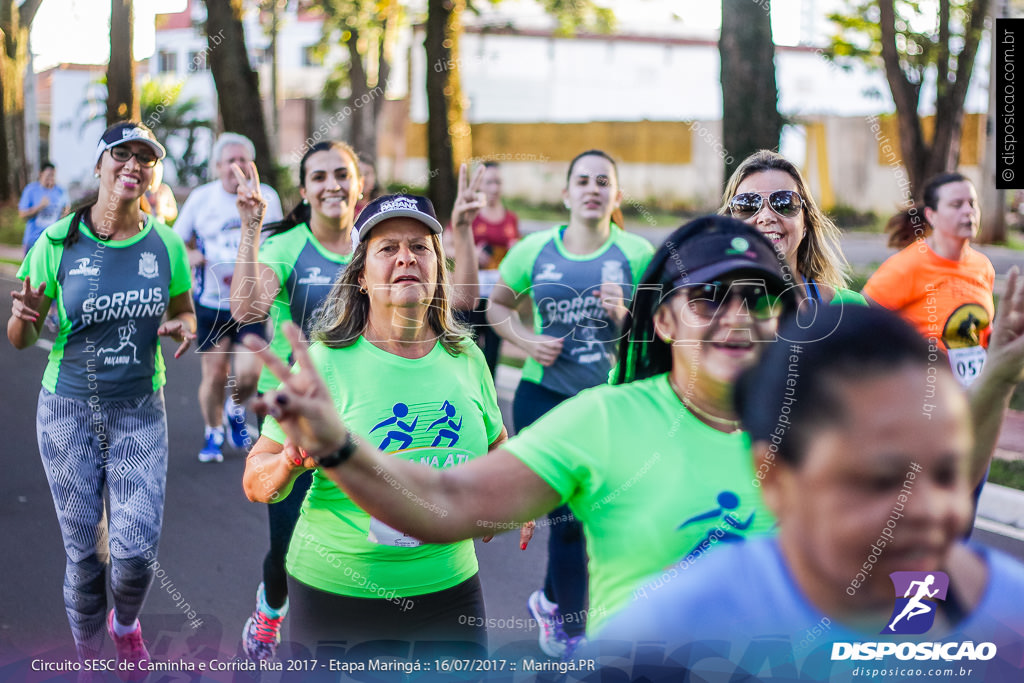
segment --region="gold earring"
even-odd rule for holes
[[[368,291],[365,286],[360,286],[359,291],[361,294],[365,295],[369,292]]]

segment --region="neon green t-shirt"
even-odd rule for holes
[[[493,382],[481,351],[474,344],[467,344],[463,353],[453,357],[439,344],[424,358],[412,360],[389,354],[360,337],[353,346],[335,350],[316,343],[309,348],[313,364],[322,375],[344,423],[358,438],[391,455],[445,469],[484,454],[503,429]],[[290,544],[286,566],[291,576],[314,588],[345,596],[388,599],[432,593],[452,587],[472,577],[479,570],[472,540],[449,544],[424,544],[373,519],[317,469]],[[280,444],[286,439],[277,421],[267,418],[262,434]],[[424,511],[443,516],[449,513],[423,500]]]
[[[103,241],[96,237],[83,220],[79,222],[79,237],[73,245],[64,246],[74,213],[46,228],[19,268],[18,279],[30,277],[33,288],[46,283],[44,294],[54,302],[58,313],[58,331],[42,381],[43,388],[58,395],[85,400],[120,400],[137,398],[158,390],[165,382],[165,368],[157,332],[164,319],[170,299],[189,291],[191,284],[185,244],[170,228],[149,216],[141,231],[127,240]]]
[[[568,396],[606,381],[616,350],[616,345],[622,334],[602,306],[599,291],[603,283],[618,283],[622,288],[626,307],[631,303],[635,290],[655,250],[645,238],[624,231],[613,223],[608,239],[594,252],[582,255],[570,253],[563,244],[564,225],[529,235],[512,247],[499,266],[502,279],[517,295],[527,294],[531,298],[535,332],[563,339],[562,352],[552,365],[545,367],[528,356],[523,367],[523,379]]]
[[[632,590],[653,574],[686,557],[695,556],[717,545],[771,532],[776,522],[760,496],[746,433],[725,434],[709,427],[690,414],[672,390],[665,373],[654,377],[617,386],[604,385],[586,391],[555,408],[502,446],[519,458],[558,493],[584,527],[589,563],[590,610],[587,629],[593,633],[605,618],[629,602]]]
[[[339,255],[323,247],[315,237],[306,223],[269,237],[260,247],[259,260],[273,271],[281,285],[269,313],[272,325],[271,351],[282,360],[289,361],[290,349],[281,329],[284,322],[290,320],[299,326],[308,338],[310,325],[319,309],[328,296],[339,273],[351,261],[351,254]],[[265,392],[276,388],[279,382],[265,365],[258,381],[258,391]]]

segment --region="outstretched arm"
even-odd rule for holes
[[[443,470],[385,455],[365,442],[360,442],[347,461],[321,470],[362,508],[385,523],[428,543],[445,543],[487,535],[500,525],[527,521],[556,507],[561,500],[557,492],[512,454],[500,448],[465,464]],[[346,441],[348,434],[337,413],[324,382],[312,366],[306,347],[295,325],[287,324],[283,331],[291,344],[298,371],[293,373],[275,356],[252,341],[247,342],[283,383],[279,390],[266,393],[255,405],[275,418],[291,441],[315,460],[332,454]]]

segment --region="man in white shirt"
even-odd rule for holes
[[[231,280],[239,247],[241,222],[236,204],[238,182],[232,170],[232,164],[236,164],[246,173],[255,155],[254,146],[248,138],[234,133],[223,133],[215,142],[211,158],[218,179],[194,189],[183,205],[173,229],[189,244],[190,263],[193,267],[194,289],[197,319],[197,346],[202,358],[202,378],[199,390],[200,407],[205,423],[205,443],[199,454],[200,462],[223,461],[221,449],[225,439],[224,421],[228,422],[232,444],[237,448],[248,449],[252,442],[246,428],[244,402],[255,392],[260,366],[258,358],[242,347],[235,348],[241,337],[253,333],[265,338],[266,332],[263,323],[240,325],[231,318],[229,301]],[[279,221],[283,216],[279,197],[273,188],[262,183],[262,193],[267,202],[265,222]],[[234,377],[228,376],[234,356]],[[225,405],[225,387],[230,389]]]

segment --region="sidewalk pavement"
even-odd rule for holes
[[[1024,492],[988,482],[983,489],[978,508],[978,517],[988,522],[990,527],[1001,529],[1004,534],[1009,533],[1024,538]],[[1011,410],[1006,415],[994,457],[1006,460],[1024,460],[1024,412]],[[522,370],[501,364],[496,380],[499,396],[510,403]],[[0,259],[20,261],[22,257],[21,246],[0,245]],[[7,263],[0,263],[0,272],[13,277],[17,271],[17,266]],[[522,351],[510,344],[505,344],[502,351],[509,356],[523,356]]]

